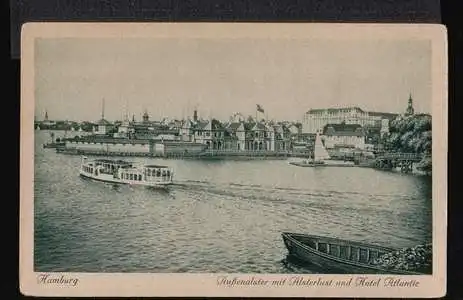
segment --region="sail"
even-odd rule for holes
[[[322,143],[321,139],[318,133],[317,133],[315,142],[314,151],[314,160],[316,161],[325,160],[330,158],[329,154]]]

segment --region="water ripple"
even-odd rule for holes
[[[52,149],[42,149],[41,144],[49,137],[41,131],[36,137],[35,172],[35,244],[34,251],[36,271],[97,272],[154,272],[305,273],[319,272],[314,268],[302,268],[286,258],[287,253],[281,238],[281,231],[294,231],[363,241],[395,247],[404,247],[431,240],[431,182],[426,178],[378,171],[364,168],[316,169],[292,167],[284,161],[233,161],[211,162],[188,160],[169,160],[161,163],[172,165],[176,171],[176,184],[167,192],[143,188],[111,185],[78,178],[79,157],[55,154]],[[135,163],[159,163],[160,159],[134,158]]]

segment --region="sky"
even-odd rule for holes
[[[400,113],[405,111],[410,92],[413,98],[416,112],[431,113],[431,43],[424,40],[373,40],[341,41],[327,38],[323,40],[303,39],[224,39],[112,38],[55,38],[35,40],[35,115],[38,120],[43,119],[46,110],[49,118],[54,120],[95,121],[101,118],[104,98],[104,117],[110,121],[121,120],[126,112],[139,121],[145,109],[153,120],[163,117],[180,118],[192,115],[196,106],[200,117],[208,118],[212,117],[225,120],[238,111],[245,116],[256,116],[256,104],[263,106],[267,119],[301,121],[305,112],[312,108],[356,106],[368,111],[392,112]]]

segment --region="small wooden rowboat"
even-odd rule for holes
[[[397,251],[395,249],[340,239],[303,234],[284,232],[282,237],[290,256],[292,256],[303,262],[313,264],[325,270],[335,271],[344,274],[391,274],[414,275],[422,275],[423,273],[401,270],[391,270],[382,268],[373,264],[373,260],[387,253]]]

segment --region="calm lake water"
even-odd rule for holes
[[[140,187],[115,186],[79,178],[80,157],[55,153],[55,149],[43,149],[42,144],[50,139],[49,131],[35,131],[35,269],[39,272],[211,272],[244,273],[312,273],[317,271],[285,264],[286,250],[281,238],[281,232],[286,231],[316,234],[369,242],[399,248],[432,241],[431,177],[388,172],[365,168],[302,168],[289,165],[286,160],[222,161],[171,160],[141,158],[130,158],[133,162],[167,164],[175,168],[175,184],[168,193]]]

